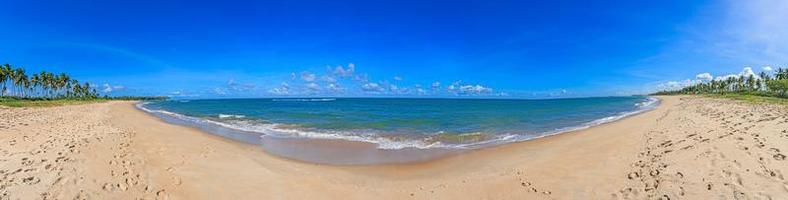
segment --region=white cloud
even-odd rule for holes
[[[316,75],[314,73],[306,72],[302,72],[301,75],[301,79],[304,81],[308,82],[312,82],[316,80]]]
[[[239,79],[228,79],[225,85],[207,89],[203,92],[218,95],[242,95],[242,92],[261,92],[273,95],[308,95],[323,94],[346,93],[354,95],[367,94],[412,95],[444,95],[448,94],[461,95],[497,95],[498,91],[494,92],[492,88],[479,84],[464,84],[460,81],[455,82],[450,85],[435,81],[428,85],[415,84],[412,86],[403,84],[404,77],[397,75],[388,79],[376,80],[372,78],[365,73],[357,71],[354,64],[350,64],[346,67],[340,66],[331,67],[326,65],[325,71],[314,73],[312,71],[288,72],[289,76],[279,77],[282,82],[279,86],[268,86],[263,89],[251,84],[247,84]],[[448,92],[442,91],[442,89],[448,90]],[[293,87],[287,84],[293,84]]]
[[[321,89],[321,87],[317,84],[313,82],[306,84],[306,88],[311,91],[314,92],[320,91]]]
[[[447,88],[447,92],[455,94],[457,94],[461,83],[461,81],[455,81],[455,82],[448,86]]]
[[[105,88],[101,90],[104,91],[102,92],[108,93],[113,91],[112,87],[110,85],[105,83],[103,86]]]
[[[426,90],[425,90],[421,88],[416,88],[416,91],[418,95],[425,95],[427,94]]]
[[[325,75],[323,76],[321,76],[321,80],[327,83],[336,83],[337,81],[337,79],[331,76]]]
[[[166,96],[171,97],[176,97],[183,98],[181,97],[193,98],[201,96],[198,94],[193,94],[186,92],[180,91],[180,90],[178,91],[174,91],[167,94]]]
[[[334,71],[333,74],[342,77],[348,77],[352,76],[355,71],[355,66],[353,63],[349,63],[347,68],[343,68],[342,66],[337,66]]]
[[[491,94],[494,90],[491,88],[476,84],[477,85],[467,84],[468,85],[463,85],[461,81],[456,81],[447,87],[447,91],[450,93],[457,95],[474,95]]]
[[[729,74],[728,75],[720,76],[715,77],[714,80],[717,81],[721,81],[726,80],[732,78],[736,78],[740,77],[739,75]]]
[[[767,73],[773,71],[773,68],[769,66],[766,66],[762,68],[762,71],[767,72]]]
[[[367,74],[358,74],[360,75],[355,75],[353,78],[353,80],[363,83],[365,83],[369,82],[369,79]]]
[[[751,67],[744,67],[742,71],[737,74],[731,74],[720,76],[714,78],[715,81],[721,81],[726,80],[732,78],[739,78],[741,77],[748,78],[752,75],[755,79],[760,79],[760,76],[756,75],[753,71]]]
[[[714,78],[713,77],[710,73],[703,73],[696,75],[696,79],[703,81],[710,81]]]
[[[686,34],[685,38],[677,40],[680,48],[669,50],[673,52],[681,52],[676,56],[685,57],[693,57],[692,60],[699,60],[696,58],[704,58],[701,63],[741,63],[764,64],[785,63],[788,58],[788,26],[784,25],[788,15],[788,1],[782,0],[722,0],[706,4],[707,8],[699,11],[695,18],[690,18],[689,23],[682,26]],[[687,55],[689,53],[697,55]]]
[[[240,92],[244,92],[251,91],[257,88],[258,87],[254,84],[250,83],[244,83],[242,84],[237,81],[234,79],[229,79],[226,84],[225,88],[221,88],[224,94],[229,93],[235,91]],[[217,89],[214,89],[213,93],[220,94],[215,91]]]
[[[548,96],[552,97],[563,96],[569,93],[568,92],[566,89],[560,89],[562,90],[550,92],[548,95]]]
[[[457,87],[459,86],[451,85],[447,87],[447,91],[451,93],[456,93]]]
[[[337,84],[331,83],[327,85],[327,87],[330,91],[335,92],[344,92],[344,88],[343,88]]]
[[[383,90],[383,89],[379,84],[375,83],[366,83],[361,86],[362,90],[366,92],[382,92]]]
[[[488,94],[492,92],[492,89],[488,87],[486,87],[479,85],[463,85],[465,86],[460,86],[460,92],[464,94]]]
[[[227,94],[227,90],[225,88],[217,87],[212,90],[212,91],[214,94],[221,95],[225,95]]]
[[[282,82],[279,87],[270,89],[269,92],[269,93],[277,95],[285,95],[290,94],[290,87],[287,83],[283,82]]]
[[[111,93],[111,92],[125,89],[125,87],[121,85],[111,85],[107,83],[106,83],[102,85],[103,89],[101,89],[102,92],[107,93]]]
[[[398,90],[398,86],[396,85],[393,84],[389,85],[389,90],[393,92],[397,92]]]
[[[745,67],[742,72],[739,73],[739,76],[743,77],[747,77],[754,76],[755,78],[756,74],[753,71],[751,67]]]
[[[683,88],[712,80],[712,75],[709,73],[703,73],[696,75],[695,80],[688,79],[681,81],[669,81],[657,84],[656,89],[660,91],[669,90],[678,90]],[[713,80],[718,81],[724,81],[733,78],[737,79],[740,78],[748,78],[751,76],[756,79],[760,79],[760,76],[754,73],[751,67],[744,67],[740,73],[734,74],[730,74],[714,77]]]
[[[786,19],[788,19],[788,1],[780,0],[729,0],[725,26],[713,31],[726,30],[721,32],[725,38],[721,38],[724,42],[725,47],[732,48],[731,56],[738,57],[745,57],[751,62],[767,62],[784,61],[788,56],[788,26],[785,26]]]

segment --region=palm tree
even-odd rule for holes
[[[84,96],[84,97],[88,97],[90,96],[89,91],[91,87],[89,83],[85,82],[82,88],[83,90],[82,92]]]
[[[68,95],[73,97],[77,95],[76,89],[75,91],[76,86],[79,86],[79,81],[74,79],[71,79],[69,82],[68,87],[67,85],[70,95]]]
[[[43,71],[39,73],[39,80],[38,80],[40,88],[41,88],[41,95],[43,98],[47,98],[48,96],[48,89],[49,89],[47,73],[46,71]]]
[[[21,97],[21,90],[20,90],[23,83],[22,84],[24,75],[25,77],[25,73],[24,69],[20,68],[18,68],[13,70],[13,82],[15,95],[19,97],[20,95]]]
[[[32,90],[31,86],[31,82],[28,76],[26,75],[24,75],[22,81],[23,93],[24,97],[31,97]]]
[[[1,66],[0,67],[0,87],[2,87],[0,91],[0,96],[5,96],[7,87],[6,88],[6,83],[9,78],[10,80],[10,66],[9,64],[5,64]]]
[[[68,97],[68,94],[71,93],[67,90],[71,87],[68,87],[70,83],[70,78],[67,74],[63,73],[62,72],[59,76],[58,81],[58,85],[61,90],[61,96],[65,95],[65,97]]]
[[[47,98],[51,98],[52,97],[53,81],[53,77],[52,73],[51,73],[44,71],[41,76],[42,76],[42,84],[46,94]]]
[[[33,74],[32,78],[31,79],[31,83],[33,92],[33,96],[40,97],[40,93],[39,93],[38,89],[40,85],[40,75],[38,74]]]
[[[28,76],[26,72],[23,68],[15,68],[9,64],[0,65],[0,97],[5,96],[10,96],[22,98],[43,98],[47,99],[64,98],[72,98],[76,97],[83,98],[94,98],[98,97],[97,91],[88,83],[81,84],[78,80],[71,78],[68,74],[62,73],[56,75],[50,72],[43,71],[39,73],[35,73]]]

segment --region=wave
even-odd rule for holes
[[[224,114],[219,114],[218,117],[220,119],[229,119],[233,118],[237,119],[244,118],[246,117],[244,115],[240,115]]]
[[[272,101],[287,102],[287,101],[302,102],[321,102],[336,101],[336,99],[332,98],[319,98],[301,99],[294,99],[286,98],[284,99],[272,99]]]
[[[658,98],[648,97],[643,102],[639,102],[634,105],[636,109],[632,111],[619,113],[615,115],[594,120],[577,126],[561,128],[551,131],[533,134],[517,133],[495,134],[487,134],[478,132],[459,134],[448,134],[441,132],[417,138],[407,138],[388,136],[378,131],[372,130],[354,130],[350,131],[322,130],[306,128],[286,124],[270,123],[252,119],[247,119],[242,115],[220,114],[218,118],[201,118],[184,115],[162,110],[149,109],[145,107],[148,102],[137,104],[138,108],[149,113],[165,115],[193,123],[212,125],[234,130],[261,134],[261,138],[268,137],[293,138],[324,139],[343,140],[376,144],[378,149],[396,150],[409,148],[422,149],[444,148],[449,149],[475,149],[495,145],[536,139],[568,132],[580,130],[608,123],[650,110],[655,109],[660,102]],[[465,142],[466,138],[472,142]]]
[[[540,138],[568,132],[576,131],[585,129],[616,121],[634,115],[655,109],[659,105],[660,101],[658,98],[648,97],[642,102],[639,102],[634,105],[636,108],[634,111],[624,112],[611,116],[597,119],[583,124],[578,126],[560,128],[537,137],[531,138],[532,139]]]

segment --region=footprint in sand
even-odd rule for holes
[[[168,197],[165,190],[163,190],[163,189],[156,192],[156,199],[159,200],[164,200],[168,199]]]

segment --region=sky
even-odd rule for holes
[[[69,73],[73,78],[92,83],[100,93],[112,96],[125,95],[160,95],[184,98],[319,97],[479,97],[502,98],[552,98],[643,94],[684,84],[715,78],[781,67],[788,63],[788,26],[783,25],[788,19],[788,1],[775,0],[665,1],[526,1],[377,1],[146,1],[72,1],[0,0],[0,62],[23,67],[29,72],[45,71]]]

